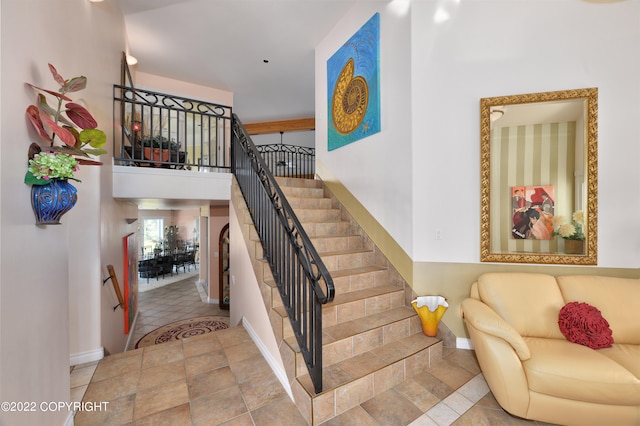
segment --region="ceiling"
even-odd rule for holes
[[[586,107],[584,98],[573,99],[554,101],[546,101],[530,103],[524,103],[494,106],[490,107],[490,111],[502,111],[502,114],[494,115],[491,124],[491,128],[496,128],[525,125],[577,121],[584,116]]]
[[[234,92],[234,111],[244,123],[250,123],[311,117],[315,115],[314,49],[346,12],[358,0],[115,0],[124,15],[130,54],[139,60],[135,70],[196,84]]]
[[[221,207],[228,206],[229,204],[228,200],[220,201],[222,200],[207,200],[185,199],[161,199],[141,198],[139,199],[128,199],[127,201],[137,205],[140,210],[201,210],[201,208],[212,207]]]
[[[124,15],[130,54],[138,60],[134,70],[200,85],[233,92],[234,96],[234,111],[245,124],[303,118],[315,116],[315,48],[357,0],[115,0]],[[217,203],[200,200],[139,199],[134,201],[140,209],[164,209],[177,210],[197,208],[204,203],[213,205]]]

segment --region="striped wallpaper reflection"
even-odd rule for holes
[[[555,188],[555,214],[569,218],[573,212],[574,198],[574,178],[576,147],[576,122],[572,122],[541,124],[496,128],[492,130],[491,151],[491,169],[502,171],[498,173],[492,173],[491,190],[491,235],[501,237],[492,239],[492,252],[501,253],[538,253],[557,252],[557,239],[547,240],[519,240],[512,238],[511,233],[513,222],[511,188],[515,186],[535,186],[550,185]]]

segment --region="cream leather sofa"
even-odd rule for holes
[[[501,406],[514,416],[562,425],[640,425],[640,280],[595,276],[555,276],[529,273],[489,273],[481,276],[472,287],[470,297],[464,300],[462,305],[465,322],[484,376],[493,394]],[[587,303],[599,309],[611,328],[614,341],[613,347],[595,350],[566,340],[558,325],[558,315],[563,305],[574,301]]]

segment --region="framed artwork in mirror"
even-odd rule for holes
[[[484,98],[480,101],[481,145],[481,262],[492,262],[597,265],[597,94],[597,87],[571,90]]]

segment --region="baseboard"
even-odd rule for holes
[[[210,297],[207,293],[206,287],[208,286],[207,282],[204,280],[197,280],[195,284],[196,284],[197,289],[203,303],[214,304],[219,304],[219,299],[215,299]]]
[[[99,349],[88,351],[70,355],[70,365],[73,366],[87,363],[91,362],[98,361],[104,358],[104,347],[100,347]]]
[[[253,329],[246,317],[242,317],[242,324],[258,348],[287,393],[292,401],[294,400],[292,392],[286,373],[276,361]]]
[[[456,338],[456,348],[459,349],[473,350],[473,344],[471,340],[472,339],[464,338]]]

